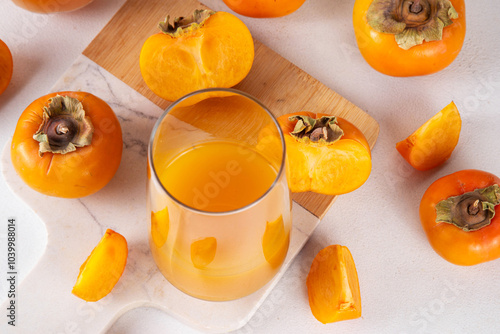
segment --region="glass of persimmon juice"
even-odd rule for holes
[[[151,250],[157,266],[170,283],[185,293],[198,298],[215,301],[232,300],[251,294],[269,282],[277,272],[285,259],[289,245],[291,226],[291,202],[285,172],[285,144],[282,132],[275,118],[260,102],[245,93],[232,89],[213,88],[194,92],[173,103],[158,120],[151,135],[148,154],[148,209],[151,215],[149,239]]]

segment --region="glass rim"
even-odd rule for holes
[[[214,216],[224,216],[238,213],[247,210],[264,199],[275,187],[282,176],[285,169],[286,157],[286,146],[283,132],[276,118],[265,105],[256,98],[246,92],[232,88],[206,88],[191,92],[171,103],[157,120],[151,132],[151,133],[148,145],[148,159],[150,163],[148,164],[152,171],[151,176],[154,180],[161,188],[169,198],[186,210],[199,214]],[[282,147],[282,160],[277,174],[273,182],[263,194],[255,200],[244,206],[233,210],[217,212],[207,211],[194,208],[184,203],[171,194],[162,183],[159,179],[155,166],[153,158],[153,146],[155,137],[159,127],[162,122],[172,109],[185,100],[195,95],[216,91],[221,91],[234,93],[249,99],[261,107],[271,119],[278,131]]]

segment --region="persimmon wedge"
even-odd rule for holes
[[[97,301],[109,294],[122,275],[126,265],[128,253],[128,248],[126,239],[120,234],[108,228],[104,235],[98,244],[93,250],[87,260],[82,264],[76,283],[73,288],[72,293],[76,296],[86,301]]]
[[[369,145],[362,132],[351,123],[344,119],[325,114],[308,112],[299,112],[280,116],[278,121],[284,133],[287,150],[289,187],[292,192],[301,192],[310,191],[330,195],[337,195],[350,192],[360,187],[369,177],[371,170],[371,154]]]
[[[461,118],[458,110],[454,102],[452,102],[426,122],[412,134],[404,140],[397,143],[396,148],[406,161],[417,170],[425,171],[441,165],[450,157],[458,142],[461,129]]]
[[[353,258],[348,248],[344,246],[336,245],[331,245],[320,251],[313,260],[306,282],[308,293],[310,307],[313,314],[316,319],[324,324],[344,320],[355,319],[361,317],[361,301],[358,276]]]

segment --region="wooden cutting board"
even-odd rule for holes
[[[344,118],[356,125],[365,135],[372,148],[375,144],[379,131],[379,125],[374,119],[355,105],[321,83],[255,39],[255,60],[249,75],[235,87],[256,97],[276,116],[296,111],[324,112]],[[148,0],[146,6],[144,0],[128,0],[105,27],[82,53],[164,110],[171,103],[156,96],[145,84],[140,73],[139,62],[140,51],[145,40],[151,35],[158,32],[157,24],[168,15],[172,17],[189,16],[196,8],[207,8],[195,0]],[[310,193],[293,193],[293,200],[321,219],[334,201],[336,197]]]

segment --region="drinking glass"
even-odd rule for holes
[[[276,120],[266,107],[250,95],[233,89],[212,88],[194,92],[173,103],[158,120],[152,132],[148,153],[148,183],[147,192],[148,210],[151,215],[149,234],[150,247],[157,266],[169,282],[182,291],[197,298],[216,301],[231,300],[248,295],[262,287],[272,279],[282,265],[288,251],[291,227],[291,203],[285,170],[285,144],[282,132]]]

